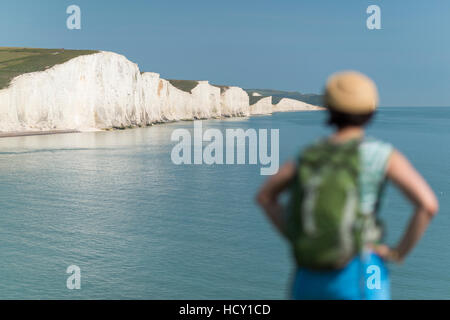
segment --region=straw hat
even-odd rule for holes
[[[367,114],[372,112],[376,109],[378,102],[378,95],[375,83],[369,78],[361,73],[354,71],[347,71],[334,74],[328,79],[325,90],[325,103],[329,108],[340,112],[352,114]]]

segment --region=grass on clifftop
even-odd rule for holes
[[[175,87],[181,90],[189,93],[198,85],[198,81],[194,80],[182,80],[168,79],[169,82]],[[229,87],[230,86],[210,84],[213,86],[220,88],[220,92],[222,93],[229,89]]]
[[[223,85],[218,85],[212,84],[212,86],[219,88],[220,88],[221,95],[223,93],[231,87]]]
[[[92,50],[77,50],[55,49],[14,48],[9,47],[0,47],[0,89],[7,87],[10,83],[12,79],[22,74],[32,72],[43,71],[55,65],[64,63],[73,58],[83,55],[93,54],[99,52]]]
[[[186,92],[191,93],[192,89],[193,89],[198,85],[198,81],[192,80],[180,80],[168,79],[169,82],[175,87],[181,90]]]
[[[255,104],[260,100],[264,98],[265,98],[270,96],[254,96],[250,94],[249,97],[249,104],[251,105]]]

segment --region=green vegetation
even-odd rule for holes
[[[263,98],[264,98],[268,96],[254,96],[247,92],[249,95],[249,104],[252,105],[256,103]]]
[[[0,47],[0,89],[7,87],[13,78],[25,73],[43,71],[55,65],[63,63],[78,56],[91,54],[99,52],[92,50],[77,50],[55,49],[14,48],[12,47]]]
[[[198,81],[192,80],[180,80],[168,79],[169,82],[175,87],[181,90],[186,92],[191,93],[192,89],[193,89],[198,85]]]
[[[229,86],[221,85],[216,85],[212,84],[212,86],[214,86],[218,88],[220,88],[221,92],[220,90],[221,94],[223,93],[230,88]]]

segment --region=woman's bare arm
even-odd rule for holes
[[[394,182],[403,192],[409,199],[415,207],[414,214],[403,236],[398,245],[395,249],[391,249],[384,245],[375,247],[375,251],[385,259],[400,262],[406,257],[422,236],[432,218],[438,212],[438,202],[434,193],[423,178],[414,168],[406,158],[399,151],[394,151],[389,160],[387,171],[388,178]]]
[[[257,197],[257,201],[264,210],[269,219],[281,234],[285,236],[285,226],[283,214],[283,208],[278,200],[280,193],[286,189],[296,174],[296,166],[294,162],[288,162],[281,167],[277,174],[273,175],[267,180],[258,193]]]

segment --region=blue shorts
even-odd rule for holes
[[[324,271],[315,271],[302,268],[297,269],[294,277],[292,289],[292,299],[323,300],[390,300],[390,283],[388,270],[384,262],[380,257],[373,253],[367,253],[356,256],[344,269],[322,272]]]

